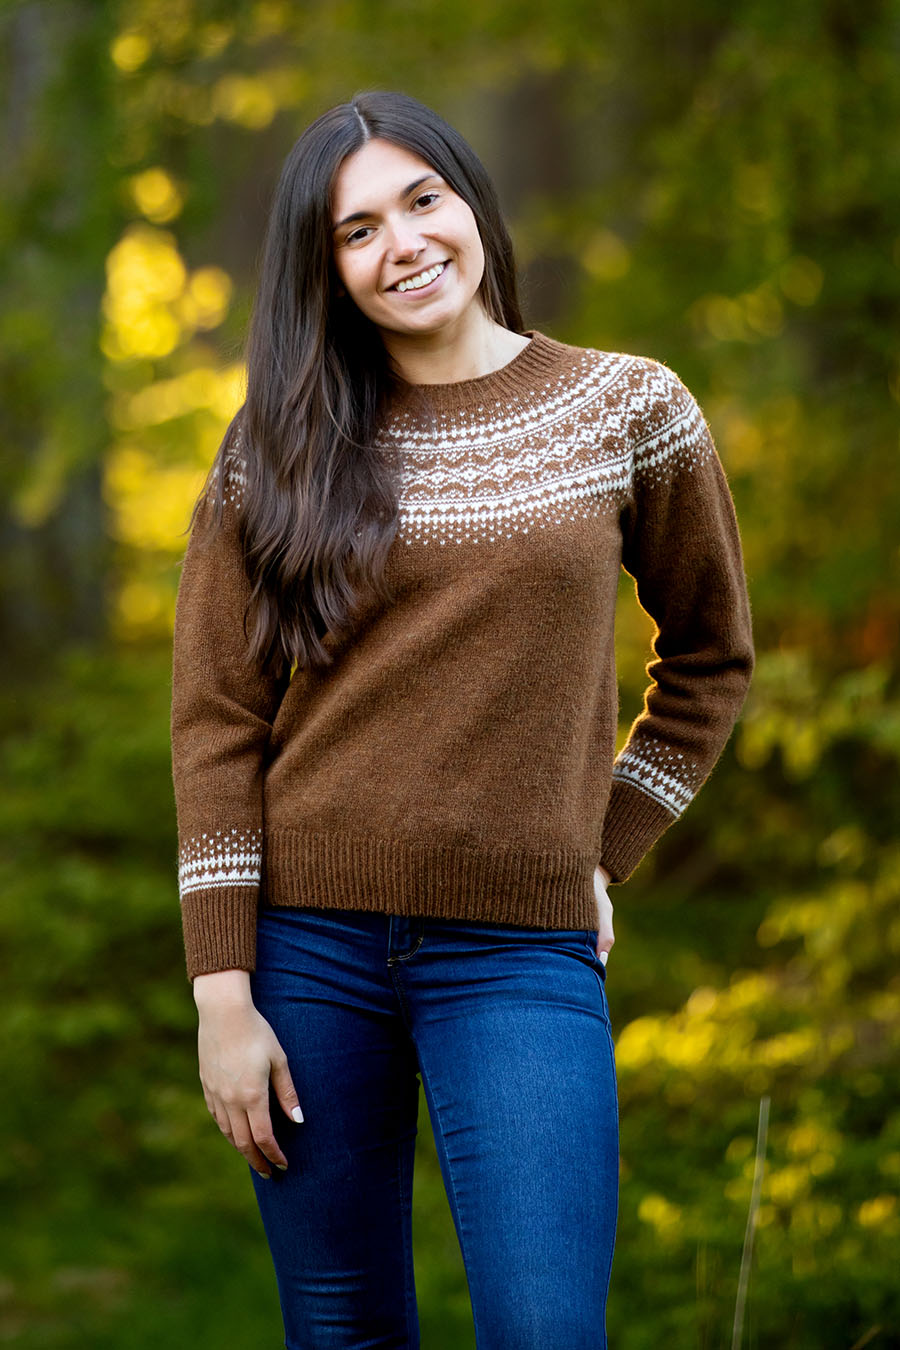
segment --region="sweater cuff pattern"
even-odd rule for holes
[[[660,741],[644,737],[636,743],[630,741],[617,758],[612,769],[612,779],[629,783],[670,812],[674,818],[679,817],[702,785],[703,777],[697,765],[686,756]]]
[[[262,851],[262,831],[258,829],[234,829],[207,833],[187,839],[181,846],[179,854],[179,887],[181,898],[197,891],[244,885],[258,885],[261,877]]]

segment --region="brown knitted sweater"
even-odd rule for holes
[[[249,591],[236,534],[242,482],[240,431],[230,446],[224,526],[201,533],[206,498],[186,552],[176,611],[172,727],[181,903],[188,976],[229,968],[254,969],[257,904],[337,907],[547,927],[596,928],[593,871],[599,861],[621,883],[688,804],[714,767],[742,707],[755,661],[739,531],[725,475],[700,407],[672,369],[651,358],[578,348],[533,331],[529,344],[505,367],[486,376],[444,385],[404,386],[379,436],[402,458],[399,529],[387,559],[394,602],[369,607],[327,671],[265,677],[244,661],[243,613]],[[644,706],[616,758],[618,700],[614,650],[614,610],[621,565],[635,580],[640,603],[656,624]]]

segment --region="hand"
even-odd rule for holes
[[[613,906],[608,894],[607,888],[611,880],[610,875],[603,866],[597,865],[594,874],[594,889],[598,912],[598,938],[596,950],[599,958],[606,966],[609,954],[615,941],[613,926]]]
[[[273,1030],[251,1002],[248,972],[219,972],[194,978],[195,1000],[199,1009],[198,1050],[200,1076],[206,1104],[223,1134],[263,1178],[271,1177],[270,1163],[286,1171],[287,1161],[273,1134],[269,1106],[269,1079],[287,1118],[300,1122],[303,1118],[285,1054]]]

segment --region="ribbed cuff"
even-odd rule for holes
[[[256,962],[256,936],[258,885],[200,889],[183,897],[181,908],[188,980],[192,981],[195,975],[230,969],[254,970]]]
[[[600,863],[609,872],[613,882],[625,882],[652,846],[677,817],[641,790],[624,781],[614,780],[604,821],[601,849]]]

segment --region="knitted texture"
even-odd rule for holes
[[[223,526],[204,530],[213,496],[205,498],[184,560],[176,611],[172,719],[173,769],[179,832],[181,908],[188,976],[229,968],[254,969],[257,904],[346,908],[556,928],[597,928],[593,872],[599,862],[621,883],[688,805],[711,772],[741,711],[755,661],[739,530],[729,488],[707,424],[695,399],[670,368],[650,358],[579,348],[531,331],[529,344],[506,366],[486,376],[445,385],[401,386],[378,440],[401,464],[399,526],[386,563],[394,600],[364,607],[350,637],[332,645],[336,661],[326,672],[265,675],[246,661],[243,617],[250,591],[237,538],[243,481],[240,423],[230,446]],[[621,566],[634,578],[639,602],[656,624],[644,703],[618,756],[614,616]]]

